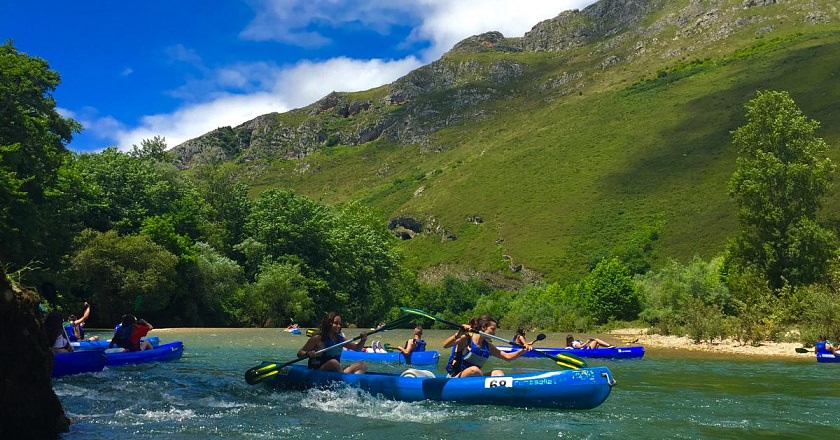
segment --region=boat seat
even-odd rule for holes
[[[400,375],[403,377],[421,377],[432,378],[436,377],[434,373],[430,371],[421,369],[407,369]]]

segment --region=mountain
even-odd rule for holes
[[[602,0],[582,10],[568,11],[537,24],[523,36],[512,38],[493,31],[462,40],[440,59],[384,86],[357,93],[335,92],[304,108],[261,116],[236,127],[223,127],[172,148],[176,164],[185,169],[207,162],[234,161],[251,177],[255,192],[274,187],[287,187],[323,203],[333,204],[357,199],[383,210],[403,242],[409,266],[431,278],[444,273],[469,273],[516,280],[576,278],[587,272],[593,261],[607,255],[644,256],[656,267],[673,258],[684,262],[696,255],[707,259],[721,252],[737,228],[734,205],[727,196],[727,181],[734,170],[736,154],[729,133],[744,123],[744,106],[760,89],[787,90],[807,116],[823,123],[819,134],[832,146],[840,141],[838,73],[840,69],[840,14],[836,2],[827,0]],[[835,189],[826,200],[826,217],[840,208],[840,194]]]

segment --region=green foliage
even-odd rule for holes
[[[791,317],[800,331],[800,341],[804,344],[811,344],[818,340],[818,336],[823,335],[835,341],[840,340],[840,316],[837,312],[840,305],[840,261],[836,257],[831,263],[827,282],[823,284],[815,284],[798,289],[795,299],[800,308],[791,310]]]
[[[748,122],[733,132],[733,141],[739,151],[736,170],[729,181],[729,193],[738,205],[741,232],[731,245],[730,254],[736,266],[754,266],[763,273],[772,288],[780,288],[786,283],[796,286],[808,284],[821,279],[825,274],[828,262],[836,251],[836,240],[834,233],[820,226],[815,218],[822,199],[830,187],[829,178],[835,167],[827,156],[828,146],[825,141],[814,134],[820,123],[806,118],[787,92],[762,91],[746,105]]]
[[[781,300],[769,289],[767,280],[756,270],[729,273],[727,280],[730,291],[733,292],[733,301],[736,307],[737,323],[735,337],[742,342],[746,344],[758,345],[761,341],[775,340],[783,327]]]
[[[98,318],[108,322],[116,322],[123,313],[159,312],[169,307],[176,278],[177,257],[144,235],[129,235],[123,236],[112,230],[102,233],[88,230],[79,237],[77,251],[71,256],[71,269],[77,279],[96,306]]]
[[[401,256],[396,247],[396,239],[384,226],[384,218],[359,203],[351,203],[336,212],[305,197],[283,190],[271,190],[261,194],[254,204],[244,228],[251,239],[237,248],[247,255],[249,267],[276,262],[298,263],[301,273],[311,282],[310,291],[318,315],[334,310],[349,314],[348,320],[375,323],[393,306],[393,295],[388,288],[393,279],[401,276],[399,263]]]
[[[59,116],[52,94],[60,82],[59,73],[50,69],[46,61],[18,52],[10,41],[0,45],[0,239],[4,261],[21,267],[34,260],[55,262],[55,244],[50,237],[62,234],[63,223],[57,220],[56,211],[61,209],[61,193],[56,191],[58,171],[67,153],[65,146],[80,129],[78,122]]]
[[[232,254],[234,245],[242,242],[245,237],[244,230],[244,223],[250,208],[250,202],[248,198],[248,187],[243,181],[238,168],[234,164],[228,163],[201,166],[197,168],[191,176],[197,192],[197,198],[206,202],[209,207],[207,214],[207,229],[212,232],[207,239],[216,248],[221,250],[227,254]]]
[[[599,263],[581,283],[578,296],[596,323],[602,324],[612,320],[620,320],[631,321],[636,319],[641,309],[639,298],[634,288],[629,269],[616,258],[612,258]]]
[[[311,284],[301,272],[299,266],[283,263],[270,263],[263,267],[256,281],[245,286],[242,293],[240,318],[243,324],[257,325],[264,327],[285,325],[290,322],[314,322],[316,316],[314,303],[308,292]]]
[[[688,325],[697,329],[693,332],[701,339],[711,336],[703,328],[709,328],[706,324],[709,320],[719,320],[727,312],[733,312],[735,307],[722,273],[723,257],[717,257],[708,263],[695,256],[690,263],[684,266],[677,261],[671,260],[665,267],[658,271],[653,271],[635,277],[634,282],[644,308],[638,317],[665,334],[680,334]]]
[[[242,316],[241,309],[232,310],[227,307],[235,296],[237,292],[245,283],[244,270],[233,260],[224,256],[206,243],[197,243],[196,247],[197,253],[195,261],[194,270],[191,274],[190,295],[183,295],[181,310],[193,310],[194,314],[181,313],[185,321],[194,325],[215,326],[226,326],[234,323],[235,319]]]

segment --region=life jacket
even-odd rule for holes
[[[313,369],[319,369],[324,364],[330,360],[334,359],[339,362],[343,351],[342,347],[334,347],[336,348],[324,352],[313,358],[310,358],[308,362],[308,368]],[[332,347],[344,342],[344,338],[340,333],[337,341],[333,341],[326,335],[321,335],[321,341],[324,348]]]
[[[463,352],[456,352],[457,344],[454,346],[446,367],[446,371],[450,377],[454,377],[467,368],[471,366],[476,366],[481,368],[488,359],[490,354],[488,342],[485,340],[482,347],[478,347],[473,341],[471,337],[469,345]]]
[[[74,327],[72,323],[68,323],[68,324],[64,326],[64,329],[70,342],[74,342],[79,340],[81,339],[76,338],[74,330]],[[82,332],[82,334],[82,340],[84,337]]]
[[[406,355],[403,355],[407,364],[412,364],[411,358],[412,354],[416,352],[420,352],[425,351],[426,347],[426,342],[421,339],[413,339],[414,343],[414,347],[412,351]],[[409,341],[406,342],[403,348],[407,349]]]
[[[825,341],[819,341],[815,343],[815,352],[818,353],[828,353],[829,351],[826,347],[827,342]]]
[[[119,326],[115,331],[114,335],[115,339],[114,341],[117,346],[125,349],[131,351],[139,351],[140,348],[139,345],[132,344],[131,338],[132,326]]]

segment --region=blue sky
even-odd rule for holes
[[[222,0],[118,1],[84,0],[6,1],[0,7],[0,39],[11,40],[19,51],[45,59],[63,78],[54,95],[61,114],[78,120],[85,128],[68,147],[77,152],[98,151],[109,145],[125,150],[155,136],[164,136],[170,147],[222,126],[235,126],[266,113],[282,112],[310,104],[332,91],[361,91],[389,83],[414,69],[437,59],[461,39],[488,31],[499,31],[509,37],[520,37],[540,21],[554,17],[564,10],[585,8],[595,0]]]

